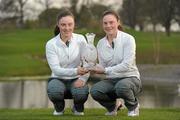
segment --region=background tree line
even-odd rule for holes
[[[140,28],[140,30],[143,30],[144,26],[148,23],[154,24],[153,25],[154,31],[157,24],[161,24],[165,29],[168,36],[170,35],[170,27],[173,21],[177,21],[180,26],[180,1],[178,0],[124,0],[122,8],[120,11],[120,13],[122,17],[124,23],[128,25],[132,28],[136,28],[135,27],[137,24]]]
[[[150,23],[154,26],[153,29],[155,32],[155,26],[160,23],[165,29],[168,36],[170,35],[170,28],[173,21],[177,22],[180,26],[180,0],[123,0],[122,6],[119,6],[118,13],[120,14],[123,24],[133,29],[137,26],[143,31],[145,26]],[[0,17],[1,29],[8,28],[34,28],[38,27],[43,28],[47,28],[54,27],[56,20],[56,16],[60,9],[61,8],[53,8],[52,5],[56,1],[50,0],[34,0],[34,3],[41,5],[44,9],[39,15],[37,19],[33,20],[29,19],[24,19],[28,16],[28,12],[37,12],[33,6],[29,6],[28,0],[0,0]],[[106,6],[101,4],[101,0],[97,3],[94,3],[93,0],[84,0],[80,5],[78,4],[79,0],[69,0],[70,8],[73,12],[75,16],[76,22],[77,27],[82,28],[95,29],[93,30],[99,31],[99,27],[100,19],[102,12],[107,9],[111,8],[111,6]]]

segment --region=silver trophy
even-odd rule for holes
[[[94,43],[95,34],[93,33],[86,33],[86,36],[85,34],[88,43],[86,48],[85,53],[84,59],[86,63],[86,68],[91,69],[96,65],[97,59],[97,51],[95,46]]]

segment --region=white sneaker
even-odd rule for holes
[[[113,111],[111,112],[106,112],[105,115],[108,116],[116,116],[117,115],[117,111]]]
[[[139,102],[137,106],[134,110],[130,111],[128,111],[128,116],[132,117],[139,116],[139,109],[140,107]]]
[[[117,115],[117,111],[120,110],[121,106],[122,108],[122,104],[119,100],[117,103],[116,101],[116,106],[114,110],[110,112],[106,112],[105,115],[110,116],[116,116]]]
[[[59,116],[64,114],[64,111],[60,112],[58,112],[55,110],[54,109],[53,115],[55,116]]]
[[[75,108],[74,106],[72,109],[73,114],[77,116],[83,116],[84,114],[84,112],[78,112]]]

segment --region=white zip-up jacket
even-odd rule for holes
[[[124,32],[120,31],[117,32],[117,37],[113,40],[114,44],[114,48],[111,47],[108,41],[106,36],[99,41],[97,45],[98,55],[99,62],[105,69],[106,77],[110,78],[114,78],[118,77],[120,78],[125,77],[129,77],[134,76],[140,79],[140,75],[138,69],[136,65],[136,48],[135,41],[134,37]]]
[[[81,65],[83,56],[83,51],[85,50],[87,43],[83,35],[73,33],[71,38],[69,41],[69,46],[66,45],[60,38],[60,34],[59,34],[47,42],[46,47],[46,55],[47,61],[49,65],[52,72],[51,77],[56,77],[62,79],[71,79],[78,78],[86,82],[89,76],[89,74],[84,74],[86,75],[81,76],[77,74],[77,67]]]

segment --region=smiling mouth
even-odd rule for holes
[[[112,31],[112,29],[107,29],[107,31]]]
[[[105,30],[114,30],[112,28],[108,28]]]
[[[72,32],[63,32],[66,34],[70,34]]]

